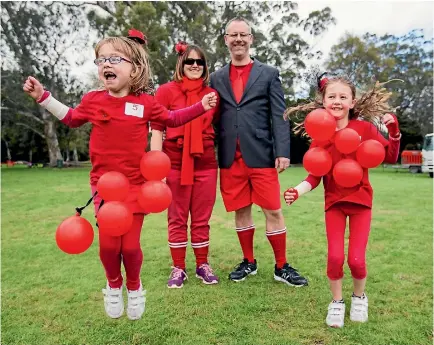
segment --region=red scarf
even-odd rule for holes
[[[181,171],[181,185],[193,185],[194,169],[194,157],[200,157],[203,153],[203,142],[202,138],[203,124],[203,117],[199,117],[184,125],[184,138]],[[203,80],[202,78],[191,80],[184,76],[181,83],[181,91],[186,94],[187,98],[186,107],[190,106],[195,104],[201,100],[200,94],[204,87]]]

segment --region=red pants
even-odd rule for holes
[[[202,263],[205,263],[208,252],[209,242],[209,222],[216,199],[217,169],[200,170],[194,171],[194,181],[193,185],[181,185],[180,182],[181,171],[172,169],[169,174],[166,181],[172,192],[173,197],[172,202],[168,209],[168,239],[174,265],[184,269],[185,267],[185,253],[188,242],[187,232],[189,213],[191,216],[191,243],[197,258],[199,252],[203,256]]]
[[[349,217],[349,227],[350,233],[348,251],[348,263],[352,276],[356,279],[364,279],[367,274],[365,257],[371,222],[371,209],[365,206],[347,202],[342,202],[334,205],[325,212],[326,229],[328,245],[327,276],[332,280],[337,280],[343,278],[343,266],[345,258],[344,246],[346,223],[346,218]]]
[[[250,205],[253,203],[267,210],[277,210],[281,208],[280,197],[280,188],[277,170],[274,168],[249,168],[245,163],[242,157],[236,157],[231,167],[227,169],[220,169],[220,187],[222,196],[227,212],[231,212]]]
[[[123,283],[123,278],[121,274],[121,262],[123,262],[126,274],[126,287],[130,290],[137,290],[140,285],[140,274],[143,258],[140,242],[141,230],[145,214],[141,213],[134,213],[133,223],[130,230],[122,236],[115,237],[104,235],[99,230],[99,251],[100,259],[104,267],[107,279],[111,288],[120,288]],[[140,212],[141,209],[137,202],[137,191],[140,186],[130,186],[131,192],[126,201],[132,212]],[[97,213],[99,206],[101,202],[101,198],[97,195],[94,199],[95,213]],[[96,190],[96,186],[92,185],[92,196]]]

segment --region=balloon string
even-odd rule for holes
[[[76,212],[77,217],[78,216],[81,216],[83,210],[88,206],[89,206],[89,205],[97,194],[98,193],[96,190],[92,197],[88,200],[85,206],[81,207],[79,207],[75,208]],[[100,207],[101,207],[104,201],[102,201],[100,205]]]

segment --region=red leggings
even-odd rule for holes
[[[181,171],[172,169],[167,178],[167,184],[171,189],[173,197],[172,202],[168,209],[168,241],[174,266],[185,269],[185,263],[186,249],[188,241],[188,236],[187,231],[189,214],[191,218],[190,230],[191,228],[191,245],[195,253],[197,266],[208,262],[209,235],[210,229],[209,221],[212,213],[216,198],[217,173],[217,169],[199,170],[194,172],[194,185],[180,185],[180,179]]]
[[[327,271],[327,276],[332,280],[337,280],[343,278],[343,266],[345,259],[344,247],[346,223],[346,218],[349,217],[349,227],[350,233],[348,251],[348,264],[353,278],[358,279],[364,279],[367,274],[365,257],[371,222],[371,209],[362,205],[346,202],[342,202],[334,205],[325,212],[325,217],[328,246]]]
[[[107,279],[111,288],[121,288],[123,281],[121,273],[121,261],[123,261],[127,278],[126,286],[128,290],[135,290],[139,289],[140,283],[140,272],[143,260],[143,256],[140,244],[140,234],[144,218],[144,214],[134,214],[133,223],[130,230],[122,236],[115,237],[104,235],[99,230],[99,244],[100,248],[99,252],[101,261],[105,269]]]

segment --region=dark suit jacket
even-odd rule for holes
[[[275,167],[275,157],[284,157],[289,158],[290,152],[290,128],[289,121],[284,121],[283,116],[285,108],[284,97],[278,70],[255,59],[240,104],[236,103],[229,76],[229,64],[211,74],[211,85],[220,95],[220,118],[216,126],[218,141],[219,168],[229,168],[233,163],[235,154],[237,137],[239,137],[241,152],[246,165],[252,168],[264,168]]]

